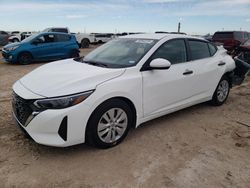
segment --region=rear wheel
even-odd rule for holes
[[[113,99],[107,101],[102,104],[94,111],[89,120],[87,127],[86,138],[88,143],[99,148],[107,148],[112,147],[120,143],[126,136],[129,130],[129,128],[132,124],[132,112],[128,104],[121,100],[117,99]]]
[[[225,76],[223,76],[220,81],[213,95],[212,101],[211,101],[213,105],[218,106],[222,105],[227,99],[230,91],[230,86],[229,79]]]
[[[13,39],[14,44],[15,42],[19,42],[20,41],[16,38]]]
[[[85,38],[86,39],[82,39],[81,43],[81,47],[84,48],[88,48],[90,44],[89,40]]]
[[[27,52],[23,52],[25,53],[21,53],[18,57],[18,61],[20,64],[25,65],[30,64],[32,61],[32,55],[29,53]]]

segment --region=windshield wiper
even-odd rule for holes
[[[108,65],[104,63],[99,62],[87,61],[86,61],[82,59],[82,62],[93,65],[103,67],[108,67]]]

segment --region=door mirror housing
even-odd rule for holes
[[[35,38],[32,42],[32,44],[36,45],[42,43],[44,41],[41,41],[38,37],[36,40]]]
[[[39,40],[35,39],[36,40],[32,41],[32,44],[37,45],[39,42]]]
[[[157,58],[153,60],[152,60],[149,65],[150,69],[159,69],[157,70],[169,69],[171,65],[170,61],[167,60],[162,58]]]

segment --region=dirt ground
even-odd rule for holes
[[[12,84],[24,75],[45,63],[39,63],[23,66],[0,62],[0,187],[80,187],[84,188],[101,187],[129,187],[134,188],[141,187],[145,188],[149,187],[181,187],[190,188],[231,187],[246,188],[250,186],[250,76],[241,87],[233,88],[226,104],[220,107],[213,107],[207,104],[202,104],[156,119],[145,124],[136,130],[132,130],[124,142],[116,147],[106,150],[100,150],[89,147],[83,144],[66,148],[56,148],[39,145],[24,137],[12,120],[10,98]],[[84,55],[93,48],[81,51]]]

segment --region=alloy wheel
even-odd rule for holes
[[[127,128],[128,124],[128,117],[126,113],[123,109],[119,108],[112,108],[103,114],[100,119],[97,128],[98,136],[103,142],[107,143],[111,143],[115,142],[121,138],[125,132]]]
[[[223,102],[227,97],[229,90],[229,84],[227,80],[222,80],[219,85],[217,91],[217,98],[219,102]]]

